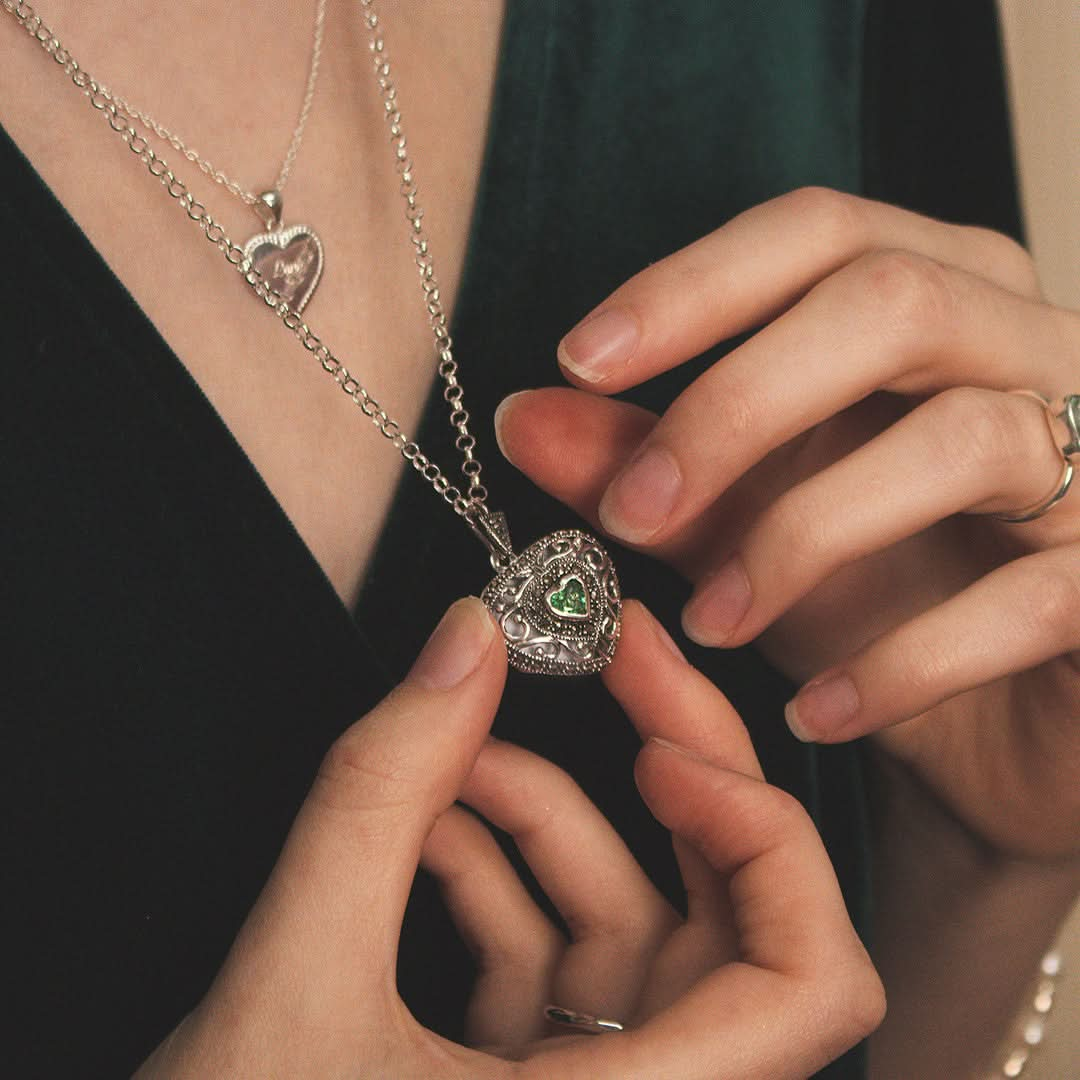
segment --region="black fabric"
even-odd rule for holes
[[[910,0],[871,4],[868,12],[865,128],[864,187],[874,197],[955,223],[989,225],[1021,241],[1023,236],[1012,147],[1008,137],[1008,109],[995,0]]]
[[[0,131],[0,233],[19,259],[0,259],[5,391],[0,398],[0,484],[4,614],[5,975],[16,996],[5,1015],[4,1074],[19,1077],[117,1076],[129,1072],[202,995],[265,878],[327,745],[401,676],[444,607],[466,587],[478,592],[488,575],[483,549],[411,474],[405,477],[356,613],[346,611],[264,484],[176,357],[10,142]],[[518,546],[573,519],[494,454],[490,420],[499,399],[520,387],[555,383],[554,344],[581,315],[628,275],[764,199],[808,182],[893,197],[914,207],[1017,230],[992,5],[967,5],[962,35],[924,20],[929,5],[828,0],[768,3],[511,0],[507,13],[489,144],[453,330],[471,409],[480,426],[493,502],[508,513]],[[596,679],[571,683],[512,675],[495,730],[565,765],[614,822],[664,889],[677,891],[668,840],[640,804],[629,776],[636,740]],[[869,845],[856,751],[805,747],[788,736],[780,713],[794,688],[751,648],[713,652],[687,647],[746,717],[769,777],[804,800],[821,826],[858,926],[867,927]],[[400,963],[401,990],[420,1019],[457,1038],[472,968],[423,874],[410,905]],[[655,562],[615,549],[625,593],[640,597],[674,629],[689,588]],[[658,411],[723,349],[627,395]],[[438,459],[451,455],[442,400],[434,389],[418,436]],[[964,139],[975,128],[980,165],[961,153],[926,162],[906,150]],[[833,1079],[863,1075],[859,1050],[826,1071]],[[435,554],[460,573],[435,573]],[[962,167],[967,201],[949,171]]]

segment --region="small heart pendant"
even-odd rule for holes
[[[308,226],[299,225],[280,230],[264,232],[245,243],[244,252],[269,286],[279,293],[293,311],[301,313],[311,298],[321,278],[324,260],[323,247],[317,235]]]
[[[522,672],[577,676],[602,670],[612,659],[621,629],[621,598],[618,580],[610,558],[598,541],[580,530],[560,530],[535,542],[511,560],[483,590],[482,599],[495,616],[505,636],[509,663]]]

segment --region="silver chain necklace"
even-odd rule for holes
[[[114,90],[102,85],[101,89],[108,93],[121,111],[138,120],[178,151],[189,161],[198,165],[202,172],[254,210],[262,220],[264,211],[255,205],[261,200],[265,201],[266,194],[258,195],[244,187],[210,162],[176,133],[146,112],[133,108],[127,99]],[[301,145],[313,102],[319,76],[325,28],[327,0],[317,0],[309,74],[299,115],[289,146],[271,191],[282,194],[289,178]]]
[[[185,140],[146,112],[134,108],[124,97],[99,82],[98,88],[114,102],[119,112],[138,121],[200,168],[202,172],[250,207],[263,223],[263,231],[246,242],[243,251],[294,311],[302,312],[312,297],[322,277],[325,255],[321,240],[310,226],[302,225],[282,228],[283,193],[301,145],[313,102],[320,69],[325,27],[327,0],[317,0],[309,74],[299,115],[289,146],[273,187],[257,195],[243,187],[188,145]],[[23,5],[23,11],[32,11],[31,5]]]
[[[222,227],[132,124],[136,118],[79,65],[30,4],[20,0],[0,0],[1,4],[45,50],[183,210],[249,286],[378,429],[484,543],[496,574],[480,595],[503,630],[509,662],[520,671],[556,675],[576,675],[600,671],[613,658],[621,627],[621,595],[616,573],[607,552],[595,538],[578,529],[564,529],[545,536],[518,553],[514,552],[505,515],[487,508],[487,490],[480,481],[481,465],[475,456],[476,439],[468,431],[469,420],[427,236],[424,232],[413,163],[408,152],[385,44],[373,0],[358,0],[369,33],[374,72],[388,127],[407,220],[444,389],[467,490],[452,485],[442,471],[398,425],[305,322],[244,248],[232,242]]]

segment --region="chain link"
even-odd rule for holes
[[[435,272],[430,243],[422,223],[424,212],[420,205],[414,165],[408,150],[396,88],[391,76],[390,64],[374,0],[359,0],[369,32],[374,71],[383,105],[384,117],[387,123],[407,219],[426,307],[439,361],[439,373],[446,383],[443,396],[450,409],[450,424],[459,433],[454,445],[464,458],[461,469],[469,484],[469,498],[476,503],[486,501],[487,491],[479,479],[482,466],[474,456],[475,440],[468,432],[469,413],[463,406],[463,389],[457,379],[458,366],[452,355],[452,342]]]
[[[254,206],[259,201],[257,195],[229,177],[187,144],[182,138],[145,112],[133,108],[124,97],[99,83],[120,111],[138,120],[190,161],[198,166],[202,172],[249,206]],[[312,53],[306,89],[298,120],[288,149],[273,189],[280,194],[287,183],[302,141],[312,106],[320,68],[324,35],[327,0],[318,0],[316,12]]]
[[[378,83],[390,127],[412,241],[438,357],[438,372],[446,384],[443,395],[451,410],[451,425],[458,433],[454,446],[464,458],[461,469],[468,481],[467,494],[451,484],[439,468],[400,427],[309,326],[265,280],[241,246],[234,243],[219,224],[132,123],[135,118],[105,87],[89,76],[26,0],[0,0],[0,7],[13,16],[67,74],[130,149],[175,200],[266,306],[274,310],[283,324],[400,453],[458,515],[469,519],[486,512],[487,489],[479,481],[481,466],[474,456],[475,439],[467,429],[469,415],[463,405],[463,390],[456,377],[457,369],[427,239],[420,224],[423,213],[418,204],[413,165],[407,154],[395,90],[389,76],[389,64],[371,0],[360,0],[372,37],[371,46]]]

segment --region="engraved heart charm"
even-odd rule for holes
[[[524,672],[558,675],[577,675],[601,671],[613,658],[621,627],[621,598],[618,580],[610,558],[598,541],[580,530],[562,530],[540,539],[515,557],[483,590],[482,599],[497,619],[505,637],[510,665]]]
[[[281,230],[265,232],[254,237],[245,244],[244,252],[270,287],[279,292],[292,310],[299,314],[310,300],[321,278],[324,258],[321,241],[308,226],[298,225]]]

